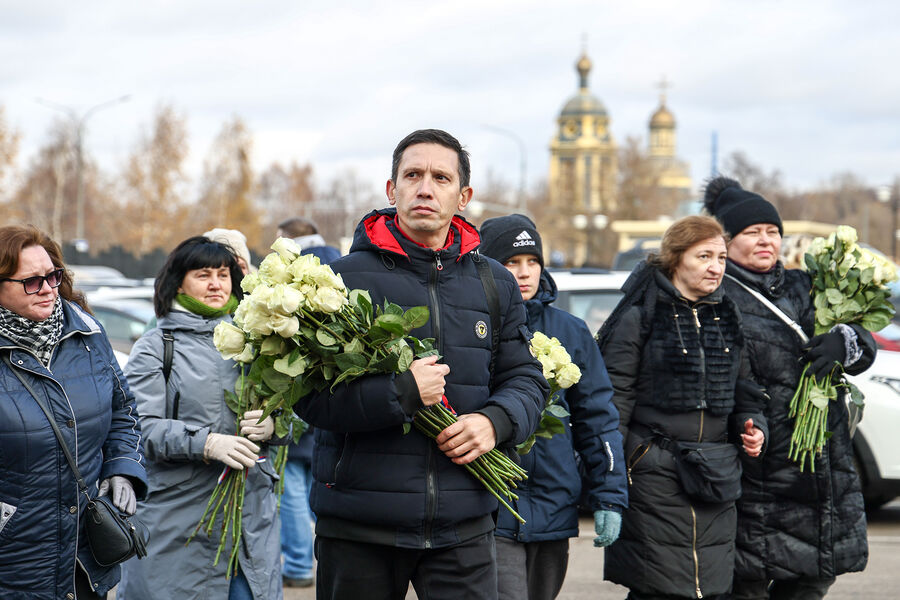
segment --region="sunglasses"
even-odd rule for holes
[[[52,271],[44,276],[34,276],[23,279],[4,278],[0,278],[0,282],[8,281],[13,282],[22,283],[24,288],[25,293],[30,295],[38,293],[43,287],[45,280],[50,288],[55,288],[59,287],[62,281],[65,270],[60,268]]]

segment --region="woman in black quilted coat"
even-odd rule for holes
[[[624,512],[620,539],[606,549],[604,578],[629,588],[628,600],[671,600],[679,598],[723,598],[732,586],[736,516],[734,500],[705,502],[687,497],[677,471],[672,442],[704,442],[730,454],[725,466],[739,492],[739,451],[727,444],[742,444],[749,455],[759,456],[765,436],[765,423],[760,414],[745,414],[736,408],[735,389],[741,369],[750,369],[741,359],[743,342],[738,311],[720,287],[725,268],[726,250],[723,230],[713,218],[694,216],[678,220],[664,234],[660,255],[638,265],[623,288],[625,295],[597,336],[614,390],[613,400],[619,410],[629,484],[629,508]]]
[[[822,599],[838,574],[864,569],[867,558],[866,522],[859,480],[853,465],[847,410],[844,401],[831,402],[827,429],[833,433],[820,456],[815,459],[815,472],[800,472],[798,465],[787,457],[794,420],[788,417],[788,407],[807,361],[822,379],[838,360],[851,375],[865,370],[875,358],[874,338],[861,327],[838,325],[830,332],[813,337],[814,317],[810,277],[803,271],[785,269],[779,259],[783,228],[777,209],[759,195],[742,189],[739,183],[721,176],[708,183],[704,201],[707,210],[721,222],[730,237],[725,285],[727,294],[738,306],[742,315],[742,331],[755,380],[768,391],[763,408],[770,432],[763,460],[745,460],[743,467],[743,494],[738,503],[738,525],[734,591],[735,600],[776,599],[809,600]],[[759,292],[799,325],[810,339],[806,344],[787,324],[748,290]]]

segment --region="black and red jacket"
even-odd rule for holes
[[[475,228],[460,217],[454,217],[445,249],[435,250],[423,247],[403,236],[395,222],[396,209],[384,209],[369,213],[357,227],[350,253],[331,265],[349,287],[369,290],[374,306],[387,300],[406,308],[423,305],[430,309],[429,323],[411,333],[418,338],[432,337],[450,371],[446,379],[445,395],[459,414],[479,412],[491,419],[501,448],[522,442],[536,426],[548,389],[539,364],[530,354],[524,306],[515,279],[502,265],[474,252],[481,241]],[[499,506],[495,498],[462,467],[452,463],[431,441],[414,429],[405,435],[402,428],[422,405],[414,379],[409,372],[398,375],[370,375],[300,400],[295,407],[299,415],[316,428],[311,506],[317,516],[317,535],[413,548],[447,547],[494,529],[492,514]],[[489,261],[496,282],[501,308],[501,331],[493,378],[490,382],[491,328],[488,303],[474,260]]]

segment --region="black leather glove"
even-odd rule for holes
[[[831,374],[836,362],[842,365],[846,357],[846,348],[843,334],[839,331],[833,331],[812,337],[802,349],[804,353],[804,360],[811,363],[810,371],[815,375],[817,381],[823,381]]]
[[[738,379],[735,388],[735,412],[742,413],[764,413],[769,397],[764,387],[749,379]]]

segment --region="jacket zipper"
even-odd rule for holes
[[[426,517],[424,527],[424,547],[429,550],[432,546],[432,530],[436,509],[436,483],[433,444],[429,443],[426,458]],[[442,339],[440,333],[440,319],[439,300],[437,290],[439,272],[443,270],[441,259],[441,251],[437,250],[435,254],[435,260],[428,287],[432,322],[432,330],[439,353],[443,356]]]
[[[707,409],[706,396],[706,375],[705,352],[702,343],[702,337],[701,326],[698,315],[698,311],[696,307],[691,307],[696,327],[698,339],[698,348],[700,360],[700,388],[701,392],[700,397],[700,409]]]
[[[636,465],[646,454],[650,449],[650,443],[644,446],[643,444],[638,446],[634,449],[629,457],[628,461],[627,470],[627,474],[628,484],[632,485],[633,483],[631,474],[633,469]],[[644,451],[632,462],[635,454],[643,445]]]
[[[699,562],[697,550],[697,522],[695,510],[692,505],[690,507],[692,519],[692,548],[694,567],[695,590],[697,599],[702,599],[703,597],[700,587],[699,576]]]

